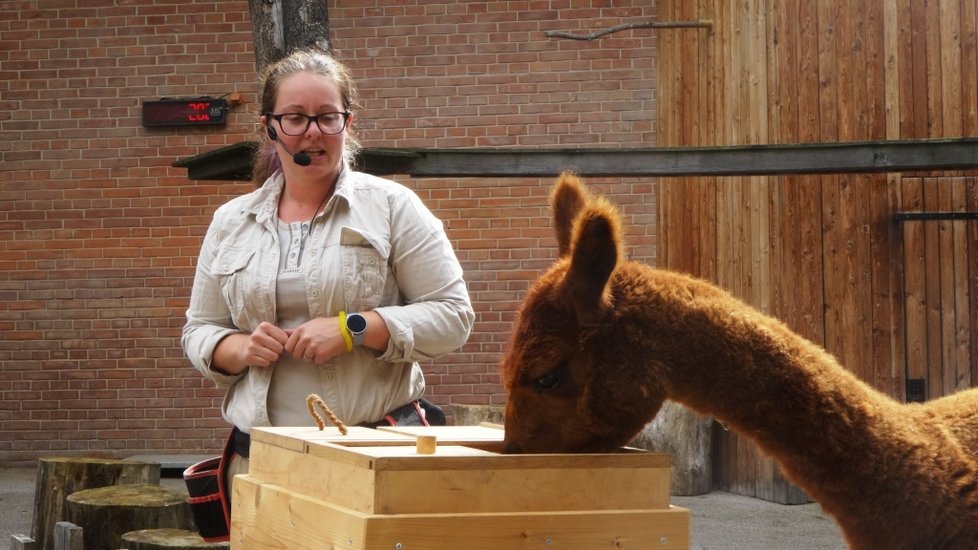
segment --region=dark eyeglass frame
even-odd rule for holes
[[[326,135],[334,135],[342,133],[348,125],[350,115],[353,114],[349,111],[335,112],[330,112],[320,113],[316,115],[307,115],[303,113],[291,113],[275,114],[268,112],[263,115],[267,118],[275,120],[279,123],[278,125],[282,132],[290,136],[299,136],[307,132],[313,120],[321,132]],[[291,133],[285,129],[282,123],[282,118],[287,116],[300,116],[306,118],[306,123],[301,131],[297,133]],[[326,131],[319,122],[319,118],[327,115],[342,115],[343,123],[339,130],[334,132]]]

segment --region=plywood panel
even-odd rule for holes
[[[924,221],[907,221],[902,224],[903,229],[904,287],[904,307],[906,323],[906,375],[908,379],[927,379],[928,375],[926,307],[927,300],[926,285],[926,267],[924,229]],[[923,195],[923,181],[919,178],[903,178],[902,183],[902,210],[910,212],[922,212],[924,208]]]
[[[251,475],[237,477],[234,489],[231,536],[232,548],[275,548],[304,549],[341,548],[366,550],[382,548],[447,548],[459,550],[493,548],[517,549],[554,547],[585,550],[617,547],[624,541],[636,548],[689,549],[690,514],[688,510],[675,507],[645,510],[581,511],[557,513],[519,512],[512,513],[373,515],[364,514],[272,484],[268,484]]]
[[[796,330],[824,346],[863,379],[896,398],[905,398],[905,376],[927,378],[931,398],[976,382],[976,235],[975,222],[893,222],[893,215],[901,211],[973,208],[973,181],[961,188],[953,179],[974,174],[917,174],[686,178],[660,204],[662,264],[710,278],[756,306],[776,314]],[[892,0],[793,2],[786,0],[669,0],[659,3],[660,14],[673,20],[711,19],[715,25],[709,33],[661,33],[660,96],[663,100],[659,146],[678,146],[799,143],[970,136],[978,134],[978,0]],[[776,476],[747,443],[725,433],[718,435],[718,478],[746,494],[776,492]],[[681,122],[664,116],[671,112],[683,113]],[[935,189],[949,189],[947,199]]]
[[[962,118],[961,127],[963,136],[973,136],[978,134],[978,79],[973,76],[978,69],[978,2],[966,0],[960,3],[961,7],[960,21],[961,27],[960,31],[961,61],[959,77],[962,97],[960,102],[961,108],[960,113]]]
[[[870,226],[872,298],[872,370],[868,372],[867,380],[878,389],[892,396],[905,396],[904,369],[905,362],[903,310],[903,247],[899,245],[902,236],[900,224],[893,222],[893,211],[900,203],[900,188],[898,175],[875,175],[871,187],[871,197],[869,207],[871,214]]]

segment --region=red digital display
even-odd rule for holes
[[[227,103],[224,99],[204,98],[192,98],[188,99],[166,99],[151,101],[144,101],[142,105],[142,126],[179,126],[212,125],[224,124],[226,121]]]

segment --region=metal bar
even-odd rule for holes
[[[978,212],[968,211],[962,211],[958,212],[901,212],[895,213],[893,217],[895,222],[909,221],[913,220],[926,221],[966,220],[978,220]]]

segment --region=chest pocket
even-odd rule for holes
[[[353,228],[345,227],[341,231],[340,245],[342,262],[343,284],[345,307],[347,311],[365,311],[373,309],[382,304],[390,270],[388,263],[390,251],[390,244],[370,234],[362,233]]]
[[[246,269],[255,255],[255,250],[228,247],[220,249],[211,266],[211,275],[218,279],[223,297],[231,314],[232,322],[237,326],[243,328],[250,326],[246,319],[246,298],[249,294],[249,289],[254,290],[249,281],[249,277],[257,277],[258,273],[249,273]]]

